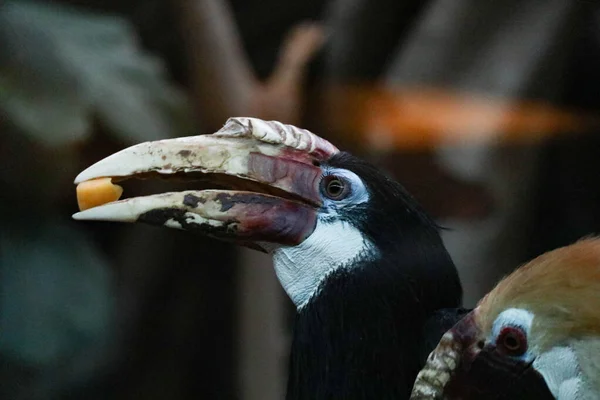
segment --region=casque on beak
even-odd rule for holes
[[[220,239],[231,240],[255,247],[261,242],[289,245],[299,244],[314,231],[321,200],[319,189],[321,174],[320,164],[339,151],[333,145],[308,131],[274,121],[265,121],[253,118],[230,118],[222,129],[213,134],[142,143],[122,150],[92,165],[76,177],[75,184],[103,177],[111,177],[115,182],[133,178],[177,178],[185,180],[200,180],[226,189],[221,190],[213,189],[194,191],[172,192],[120,200],[73,214],[73,219],[130,222],[140,222],[199,232]]]

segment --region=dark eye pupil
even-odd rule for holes
[[[329,182],[327,188],[328,193],[333,196],[338,196],[343,192],[344,186],[342,182],[336,179]]]
[[[504,340],[504,344],[508,350],[517,350],[520,346],[520,342],[518,338],[513,334],[512,333],[506,335]]]
[[[322,183],[322,189],[325,196],[333,200],[340,200],[346,197],[350,193],[350,188],[347,182],[342,178],[335,176],[324,176]]]
[[[519,356],[523,354],[527,351],[527,339],[524,332],[517,328],[509,327],[503,329],[499,337],[498,344],[499,345],[498,349],[501,351],[513,356]]]

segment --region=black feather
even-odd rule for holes
[[[422,352],[420,357],[423,361],[428,357],[432,350],[437,346],[442,335],[450,329],[472,310],[463,308],[451,308],[449,309],[442,309],[435,312],[428,318],[423,327],[422,332],[424,340],[424,346],[421,348]]]
[[[342,217],[355,226],[377,247],[380,257],[364,257],[330,275],[322,284],[319,291],[297,315],[291,355],[287,399],[401,399],[408,398],[417,373],[423,365],[425,358],[441,337],[443,328],[449,323],[451,313],[438,310],[459,307],[462,299],[462,291],[456,269],[442,242],[436,225],[405,189],[374,166],[345,152],[333,157],[328,164],[334,167],[351,170],[363,180],[370,194],[369,203],[343,210]],[[435,332],[423,332],[426,326],[430,326]]]

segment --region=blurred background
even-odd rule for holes
[[[600,3],[589,0],[510,0],[490,2],[475,0],[132,0],[0,1],[0,333],[0,399],[283,399],[293,307],[276,280],[269,257],[198,236],[155,227],[71,221],[77,207],[73,179],[83,168],[115,151],[141,141],[214,132],[231,116],[254,116],[303,126],[386,169],[408,188],[445,229],[442,235],[459,269],[465,290],[465,305],[472,306],[502,276],[538,254],[600,231],[600,121]],[[131,192],[156,190],[155,183],[143,182]]]

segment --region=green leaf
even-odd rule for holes
[[[130,143],[184,135],[191,129],[191,119],[186,97],[167,81],[165,69],[160,60],[145,53],[138,44],[135,33],[129,22],[122,18],[88,13],[55,4],[44,4],[32,2],[7,2],[0,10],[0,109],[15,125],[47,146],[59,146],[88,137],[92,119],[95,115],[118,138]]]

